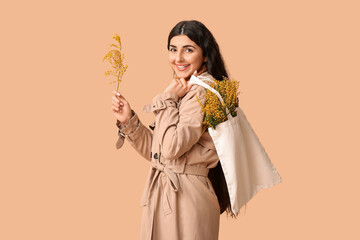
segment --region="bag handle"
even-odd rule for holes
[[[213,88],[201,80],[197,77],[193,75],[192,75],[188,83],[189,84],[191,85],[194,84],[200,85],[214,93],[219,98],[220,102],[224,105],[224,102],[221,96],[218,91],[217,91]],[[229,119],[233,118],[225,104],[226,114],[228,118]],[[212,82],[214,80],[208,80]]]

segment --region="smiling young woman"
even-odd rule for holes
[[[155,121],[147,128],[143,124],[124,96],[114,90],[112,98],[112,110],[117,120],[119,138],[116,144],[117,149],[121,147],[125,139],[142,156],[150,163],[149,173],[141,200],[142,216],[140,236],[141,240],[195,239],[218,240],[220,214],[226,210],[230,213],[230,202],[225,180],[215,147],[211,137],[207,131],[203,132],[203,115],[198,99],[204,105],[206,89],[198,85],[189,85],[188,81],[192,74],[203,80],[221,79],[228,76],[218,45],[210,31],[201,23],[197,21],[181,21],[171,31],[168,37],[168,56],[170,65],[174,72],[174,76],[169,85],[164,91],[154,97],[152,103],[144,107],[144,111],[155,113]]]

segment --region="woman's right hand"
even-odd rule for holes
[[[174,78],[171,82],[169,86],[163,91],[166,93],[171,93],[175,94],[180,98],[184,96],[191,88],[191,85],[188,84],[184,78]]]
[[[117,120],[121,122],[123,124],[127,125],[132,116],[132,111],[130,106],[126,99],[124,98],[125,97],[115,90],[113,91],[112,102],[112,106],[111,108]]]

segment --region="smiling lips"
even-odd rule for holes
[[[176,65],[176,66],[179,71],[183,71],[187,69],[190,65],[191,64],[186,64],[188,65]]]

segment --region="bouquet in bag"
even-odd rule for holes
[[[203,130],[204,132],[207,128],[211,128],[215,129],[218,124],[223,122],[228,119],[227,108],[233,118],[238,115],[236,109],[239,105],[239,98],[237,97],[240,93],[239,88],[239,81],[235,81],[235,80],[224,77],[222,81],[214,79],[211,81],[206,81],[207,84],[218,92],[221,96],[224,102],[222,103],[215,93],[211,92],[208,88],[206,91],[205,100],[205,104],[203,104],[197,99],[199,103],[202,107],[202,113],[204,113]]]

